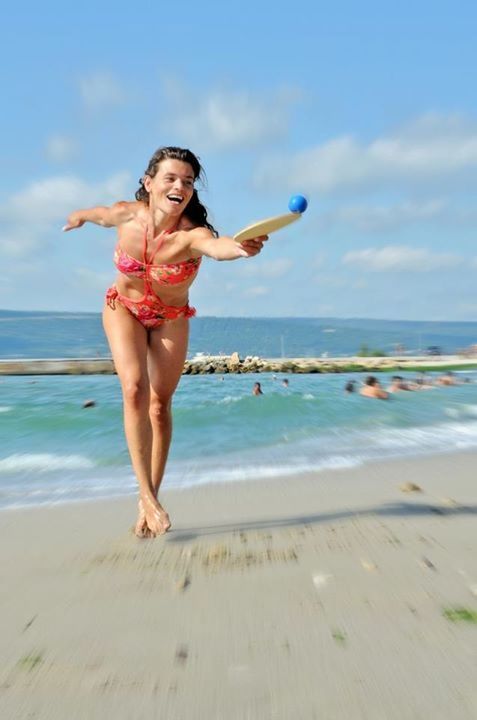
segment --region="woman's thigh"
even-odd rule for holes
[[[160,327],[150,332],[148,358],[149,377],[152,393],[161,400],[166,401],[172,397],[181,377],[187,353],[189,334],[189,321],[186,317],[165,323]]]
[[[103,311],[103,325],[110,347],[116,371],[122,384],[127,383],[148,383],[147,370],[148,336],[147,330],[123,307],[118,302],[114,310],[106,305]]]

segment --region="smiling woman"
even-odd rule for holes
[[[122,388],[125,432],[132,463],[139,485],[139,511],[135,533],[142,538],[165,533],[171,526],[169,516],[157,499],[164,472],[172,435],[171,401],[181,375],[187,351],[189,328],[188,319],[196,313],[188,301],[188,290],[197,275],[203,255],[219,260],[232,260],[259,254],[266,236],[239,243],[230,237],[219,236],[207,218],[207,211],[200,201],[194,183],[204,174],[199,160],[190,150],[174,147],[162,147],[151,158],[133,202],[119,202],[110,207],[98,207],[75,211],[69,216],[65,231],[81,227],[85,222],[117,228],[118,242],[113,256],[118,272],[116,283],[108,289],[103,314],[103,323]]]

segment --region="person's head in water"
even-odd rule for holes
[[[283,378],[282,385],[287,388],[289,387],[289,381],[286,377],[284,380]]]
[[[261,385],[259,382],[255,382],[253,387],[252,392],[255,395],[259,395],[263,394],[261,387]]]
[[[354,380],[350,380],[345,384],[345,388],[344,388],[346,393],[353,393],[355,390],[355,382]]]
[[[159,207],[170,215],[175,215],[179,218],[183,214],[196,227],[206,227],[217,237],[217,232],[207,218],[207,209],[200,201],[194,184],[198,179],[205,183],[205,173],[198,159],[190,150],[177,147],[160,147],[151,158],[143,176],[139,181],[140,185],[135,194],[136,201],[143,202],[153,208]]]
[[[379,384],[379,382],[375,376],[368,376],[365,380],[365,385],[366,385],[370,387],[374,387]]]
[[[370,398],[387,399],[389,396],[387,392],[382,389],[379,382],[375,376],[370,375],[366,378],[362,387],[359,392],[362,396]]]

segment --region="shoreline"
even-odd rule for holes
[[[400,457],[396,456],[366,459],[352,465],[339,467],[325,467],[314,470],[281,474],[253,479],[245,478],[230,480],[211,480],[207,482],[168,486],[166,477],[161,495],[167,497],[183,496],[188,493],[208,494],[216,490],[220,493],[233,492],[234,488],[252,490],[260,485],[264,492],[271,492],[281,486],[285,486],[289,483],[310,482],[319,485],[320,481],[327,483],[331,481],[338,482],[354,482],[353,477],[355,473],[359,480],[368,472],[372,475],[383,473],[399,474],[401,468],[410,464],[416,467],[422,463],[424,468],[429,463],[439,462],[442,457],[443,462],[470,462],[477,468],[477,448],[453,449],[448,450],[413,453]],[[130,491],[115,495],[107,495],[94,497],[48,501],[37,504],[30,503],[23,505],[0,507],[0,514],[5,513],[46,511],[64,508],[110,504],[120,505],[133,503],[137,497],[137,488]]]
[[[241,359],[237,352],[229,356],[205,356],[198,359],[186,360],[182,375],[208,374],[277,373],[315,373],[374,372],[408,371],[421,372],[477,369],[477,358],[464,358],[458,355],[394,357],[363,357],[357,356],[329,358],[263,358],[249,356]],[[39,359],[0,359],[0,376],[72,375],[115,374],[113,361],[109,358],[67,358]]]
[[[159,539],[140,541],[130,533],[135,511],[134,499],[24,511],[21,524],[16,514],[3,514],[0,529],[0,555],[7,592],[0,594],[0,686],[5,716],[52,720],[115,717],[224,718],[228,720],[310,718],[369,720],[420,718],[473,720],[477,711],[476,624],[454,621],[452,612],[465,609],[471,619],[477,610],[477,582],[475,518],[477,514],[476,453],[395,461],[278,480],[164,491],[162,498],[173,519],[173,530]],[[420,486],[421,492],[402,492],[406,482]]]

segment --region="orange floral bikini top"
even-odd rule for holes
[[[121,249],[119,243],[117,244],[114,255],[114,262],[119,272],[131,277],[135,277],[148,281],[149,279],[153,280],[159,284],[178,284],[188,279],[197,273],[201,262],[202,258],[192,258],[175,263],[161,264],[155,265],[151,262],[161,245],[163,240],[162,235],[167,234],[173,231],[167,231],[161,234],[155,250],[148,260],[147,247],[147,229],[144,236],[143,255],[143,261],[139,261]]]

